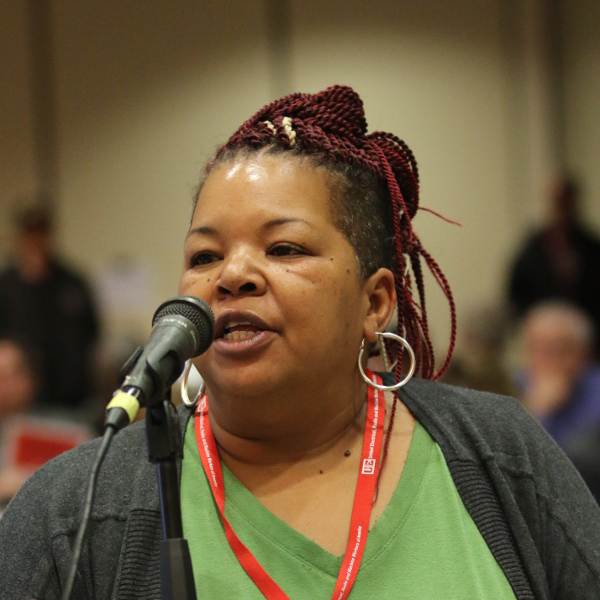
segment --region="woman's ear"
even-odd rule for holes
[[[365,299],[368,303],[366,314],[363,327],[363,337],[368,342],[376,342],[376,332],[384,332],[392,317],[396,304],[397,298],[394,283],[394,275],[389,269],[381,268],[367,279],[364,285]]]

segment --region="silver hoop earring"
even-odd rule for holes
[[[364,353],[365,341],[362,341],[358,358],[358,367],[362,377],[367,384],[372,387],[384,391],[393,391],[398,389],[405,385],[413,376],[416,366],[416,361],[414,353],[411,347],[407,341],[399,335],[389,332],[376,332],[376,335],[382,338],[392,339],[398,342],[406,349],[409,355],[411,363],[408,373],[401,381],[391,386],[379,385],[370,380],[364,371],[362,364],[362,358]]]
[[[189,398],[188,389],[187,390],[189,376],[192,365],[191,360],[187,360],[185,364],[183,375],[181,380],[180,389],[182,400],[185,406],[190,407],[194,407],[200,397],[204,391],[204,380],[202,383],[194,399],[192,400]]]

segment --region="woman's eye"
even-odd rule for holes
[[[207,265],[219,259],[219,257],[212,253],[208,252],[200,252],[192,256],[190,263],[191,267]]]
[[[291,244],[282,244],[275,246],[271,249],[270,253],[275,256],[287,256],[302,255],[307,253],[302,247]]]

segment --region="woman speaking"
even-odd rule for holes
[[[189,542],[198,598],[291,599],[579,599],[600,597],[600,511],[569,460],[514,400],[434,383],[449,363],[455,332],[454,304],[446,278],[412,229],[420,205],[417,163],[406,144],[390,133],[368,133],[361,99],[349,87],[335,86],[315,95],[295,94],[266,106],[239,128],[208,165],[197,194],[191,224],[184,243],[184,264],[178,292],[201,298],[210,305],[216,318],[215,339],[209,350],[192,361],[206,384],[193,406],[181,408],[185,455],[181,463],[181,501],[185,537]],[[143,427],[132,425],[116,436],[99,479],[95,504],[79,567],[76,597],[99,600],[160,599],[158,552],[161,535],[156,476],[146,457]],[[88,473],[97,441],[60,457],[38,471],[15,498],[0,522],[1,599],[59,599],[68,569]],[[449,352],[437,373],[429,334],[422,268],[429,268],[449,299],[452,328]],[[368,355],[377,343],[397,362],[391,372],[378,375],[367,368]],[[398,333],[383,335],[397,307]]]

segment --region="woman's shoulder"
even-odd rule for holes
[[[554,590],[562,587],[566,590],[575,586],[575,581],[584,581],[591,594],[597,593],[600,580],[600,510],[573,465],[554,441],[515,399],[424,380],[413,380],[401,390],[400,398],[441,448],[451,474],[467,508],[480,529],[493,534],[486,542],[502,553],[515,544],[529,565],[536,569],[539,590],[548,585]],[[507,528],[519,528],[519,535],[508,542]],[[543,567],[539,562],[540,552],[546,556],[547,564]],[[494,540],[496,535],[502,542],[499,548]],[[571,565],[569,569],[564,569],[564,563]]]
[[[137,422],[118,432],[113,438],[99,472],[95,504],[129,505],[144,497],[145,493],[155,493],[156,481],[155,466],[150,463],[148,456],[145,422]],[[43,488],[48,495],[81,494],[87,487],[92,467],[100,445],[101,438],[96,438],[56,457],[37,470],[23,487]],[[181,433],[184,434],[190,411],[182,406],[177,410]]]
[[[438,410],[446,410],[453,413],[460,413],[464,411],[488,414],[492,413],[499,416],[509,413],[527,414],[518,400],[512,397],[448,384],[441,382],[417,378],[413,378],[403,389],[417,404],[421,402],[434,406]]]
[[[46,589],[49,581],[58,586],[57,569],[66,568],[70,561],[72,541],[78,530],[91,472],[100,444],[99,438],[61,455],[45,464],[33,474],[9,504],[0,521],[0,555],[11,568],[10,584],[16,589],[28,590],[26,597],[39,596],[29,590]],[[152,544],[159,529],[160,517],[156,470],[147,458],[144,423],[136,423],[124,429],[115,436],[99,472],[90,523],[87,546],[91,557],[107,555],[102,560],[102,573],[95,573],[93,578],[114,578],[125,531],[136,531],[136,541],[142,540],[144,552]],[[23,572],[32,572],[26,565],[35,565],[31,581],[24,581]],[[132,551],[133,560],[139,560],[140,551]],[[92,569],[96,559],[90,559]]]
[[[559,511],[558,503],[565,506],[592,498],[569,459],[538,422],[532,418],[516,399],[424,380],[413,380],[405,387],[401,399],[440,447],[453,474],[469,463],[475,470],[482,470],[495,479],[497,485],[508,485],[517,496],[530,486],[535,490],[535,494],[547,500],[553,511]],[[571,495],[557,497],[557,489],[571,490]],[[570,508],[561,512],[565,514],[572,512]]]
[[[499,461],[504,456],[513,458],[513,464],[518,458],[521,464],[532,464],[546,460],[548,451],[554,452],[555,444],[539,424],[533,419],[515,398],[474,390],[421,379],[413,379],[401,390],[400,398],[443,449],[445,453],[461,459],[475,459],[479,462],[492,457]]]
[[[502,422],[509,421],[514,424],[515,418],[526,427],[533,421],[519,401],[511,397],[447,384],[435,381],[413,378],[405,387],[400,390],[400,399],[420,413],[432,416],[442,414],[444,418],[461,419],[467,416],[478,421],[482,420],[482,425],[489,425],[490,418]]]

